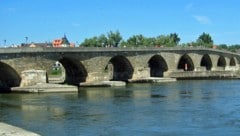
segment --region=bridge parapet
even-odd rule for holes
[[[199,47],[163,47],[159,48],[149,47],[144,48],[144,47],[123,48],[119,48],[115,47],[111,48],[97,47],[83,47],[73,48],[69,47],[63,48],[43,47],[23,47],[19,48],[0,48],[0,54],[13,53],[31,53],[42,52],[40,53],[49,52],[72,52],[146,52],[150,51],[157,52],[175,52],[173,53],[180,52],[187,52],[185,53],[192,52],[204,52],[229,54],[230,55],[239,56],[239,54],[224,50],[220,50],[216,49]]]

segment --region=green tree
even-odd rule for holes
[[[110,31],[108,34],[108,43],[109,45],[114,47],[118,47],[118,46],[120,43],[122,39],[122,37],[119,31],[114,32]]]
[[[143,42],[143,45],[146,47],[154,47],[156,42],[156,39],[151,37],[149,38],[145,38]]]
[[[136,35],[131,36],[133,37],[128,37],[130,38],[126,41],[127,45],[128,46],[132,46],[137,47],[138,46],[137,39]]]
[[[134,35],[128,38],[127,41],[123,42],[122,42],[121,46],[124,47],[151,47],[152,45],[152,48],[155,44],[155,38],[150,38],[146,37],[141,34],[137,35]]]
[[[95,37],[85,39],[83,43],[81,43],[81,46],[88,47],[98,47],[99,46],[98,43],[98,39],[95,35]]]
[[[127,45],[130,46],[139,47],[144,45],[145,37],[144,36],[140,34],[141,35],[134,35],[127,40]]]
[[[228,48],[229,47],[225,44],[219,44],[221,45],[217,45],[218,50],[219,49],[223,49],[227,50]]]
[[[101,34],[101,35],[97,37],[98,36],[93,36],[95,37],[85,39],[84,42],[83,42],[79,45],[86,47],[104,47],[108,45],[110,45],[114,47],[118,47],[118,44],[119,46],[122,39],[122,37],[119,32],[119,31],[114,32],[110,31],[107,36],[107,37],[103,34]]]
[[[173,47],[177,46],[180,40],[180,39],[176,33],[172,33],[169,35],[161,35],[156,37],[155,40],[155,44],[158,46]]]
[[[171,32],[170,37],[175,45],[178,45],[181,39],[180,39],[176,33],[172,33]]]
[[[198,38],[197,40],[197,44],[199,44],[199,46],[212,47],[213,45],[213,41],[211,36],[207,33],[203,32]]]
[[[227,49],[232,52],[236,52],[240,49],[240,45],[238,44],[234,44],[236,45],[227,46]]]
[[[174,41],[174,38],[169,35],[161,35],[157,37],[156,38],[155,44],[158,46],[173,47],[177,45]]]
[[[83,43],[81,43],[81,46],[88,47],[103,47],[107,46],[116,47],[120,46],[123,47],[149,47],[160,46],[173,47],[178,45],[180,40],[180,39],[176,33],[171,33],[168,35],[162,35],[155,37],[146,37],[141,34],[132,36],[128,39],[125,41],[123,40],[121,35],[119,31],[113,32],[114,31],[110,31],[106,36],[103,34],[102,33],[99,37],[95,36],[91,38],[85,39]]]
[[[122,40],[119,46],[122,47],[129,47],[128,43],[124,40]]]
[[[157,36],[155,39],[155,42],[156,46],[166,46],[167,41],[167,37],[164,35],[159,35],[161,36]]]
[[[108,42],[108,38],[103,34],[101,34],[98,38],[98,45],[99,43],[100,47],[103,47],[107,46]]]

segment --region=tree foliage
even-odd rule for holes
[[[123,40],[121,35],[119,31],[113,32],[114,31],[110,31],[106,37],[103,33],[99,36],[93,36],[95,37],[85,39],[83,43],[79,44],[82,46],[87,47],[120,47],[118,46],[125,47],[153,47],[158,46],[158,47],[162,46],[167,47],[173,47],[178,45],[180,40],[180,39],[176,33],[172,33],[168,35],[160,35],[156,37],[146,37],[141,34],[131,36],[125,41]]]
[[[231,51],[232,52],[240,52],[240,44],[230,45],[229,46],[225,44],[221,44],[217,46],[218,49]]]
[[[123,39],[119,31],[111,31],[106,34],[102,34],[98,36],[95,36],[91,38],[87,38],[79,45],[86,47],[157,47],[173,47],[178,46],[181,39],[179,37],[177,33],[171,33],[167,35],[161,35],[154,37],[147,37],[141,34],[130,36],[127,40],[123,40]],[[181,46],[185,46],[194,47],[200,46],[203,47],[212,48],[214,44],[213,45],[214,42],[210,34],[203,32],[196,40],[196,41],[185,43],[181,43],[180,47]],[[225,44],[221,44],[217,46],[218,49],[222,49],[231,51],[235,52],[240,49],[240,45],[238,44],[230,46],[229,46]]]
[[[213,47],[213,41],[211,36],[210,35],[210,34],[203,32],[198,38],[196,42],[198,45],[208,47]]]
[[[99,47],[100,46],[98,42],[98,37],[94,36],[95,37],[85,39],[83,43],[80,45],[87,47]]]
[[[180,39],[176,33],[172,33],[169,35],[161,35],[156,37],[156,43],[155,41],[156,45],[161,46],[172,47],[177,46],[180,40]]]
[[[169,35],[161,35],[154,37],[146,37],[142,34],[134,35],[130,37],[125,41],[122,37],[119,31],[111,31],[107,33],[107,36],[103,34],[99,36],[93,36],[95,37],[85,39],[80,45],[86,47],[120,47],[118,46],[125,47],[163,47],[173,47],[178,46],[181,39],[179,38],[178,34],[174,33],[170,33]],[[214,44],[213,45],[214,42],[210,34],[203,32],[196,40],[196,41],[185,43],[181,43],[180,47],[181,46],[195,47],[199,46],[203,47],[212,48]],[[240,44],[230,45],[225,44],[216,45],[218,49],[226,50],[234,52],[236,52],[240,50]]]
[[[170,37],[173,41],[174,44],[177,45],[178,45],[181,39],[180,39],[176,33],[172,33],[171,32]]]
[[[108,38],[103,34],[102,34],[96,39],[98,39],[98,43],[102,45],[100,46],[103,47],[107,45],[108,43]]]
[[[83,43],[79,44],[82,46],[87,47],[109,47],[107,46],[112,47],[119,47],[117,46],[121,43],[122,37],[123,36],[121,36],[119,31],[114,32],[110,31],[107,35],[106,37],[104,34],[102,34],[99,36],[93,36],[95,37],[85,39]]]
[[[186,43],[182,43],[181,46],[197,47],[202,47],[211,48],[215,45],[212,43],[214,43],[211,36],[210,35],[210,34],[204,32],[195,40],[197,41],[194,41]]]
[[[146,37],[141,34],[137,35],[132,35],[134,36],[128,37],[130,38],[126,40],[128,41],[122,43],[121,46],[128,47],[153,47],[157,46],[158,47],[162,46],[167,47],[172,47],[177,46],[180,40],[180,39],[176,33],[173,33],[169,35],[162,35],[155,37]]]
[[[122,39],[122,37],[119,31],[114,32],[110,31],[108,34],[108,41],[109,45],[114,47],[118,47],[118,46],[120,43]]]
[[[143,35],[139,34],[141,35],[134,35],[127,40],[125,44],[125,46],[130,46],[137,47],[144,46],[145,42],[146,44],[146,39]]]

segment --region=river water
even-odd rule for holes
[[[52,93],[30,94],[20,94],[16,93],[6,94],[0,94],[0,122],[4,122],[35,132],[44,136],[50,136],[54,135],[63,136],[67,135],[72,136],[82,135],[91,136],[140,136],[151,135],[155,136],[194,135],[200,136],[204,135],[213,136],[240,135],[240,80],[195,80],[193,81],[180,81],[172,83],[148,84],[131,84],[126,87],[116,88],[81,88],[78,93]]]

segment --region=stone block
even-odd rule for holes
[[[23,87],[35,85],[39,83],[47,83],[47,75],[46,71],[42,70],[37,70],[31,69],[33,70],[29,70],[23,71],[21,73],[21,78],[22,78],[21,82],[20,87]]]
[[[132,79],[137,79],[146,78],[150,77],[150,68],[138,67],[137,68],[136,66],[135,71],[133,75]]]

